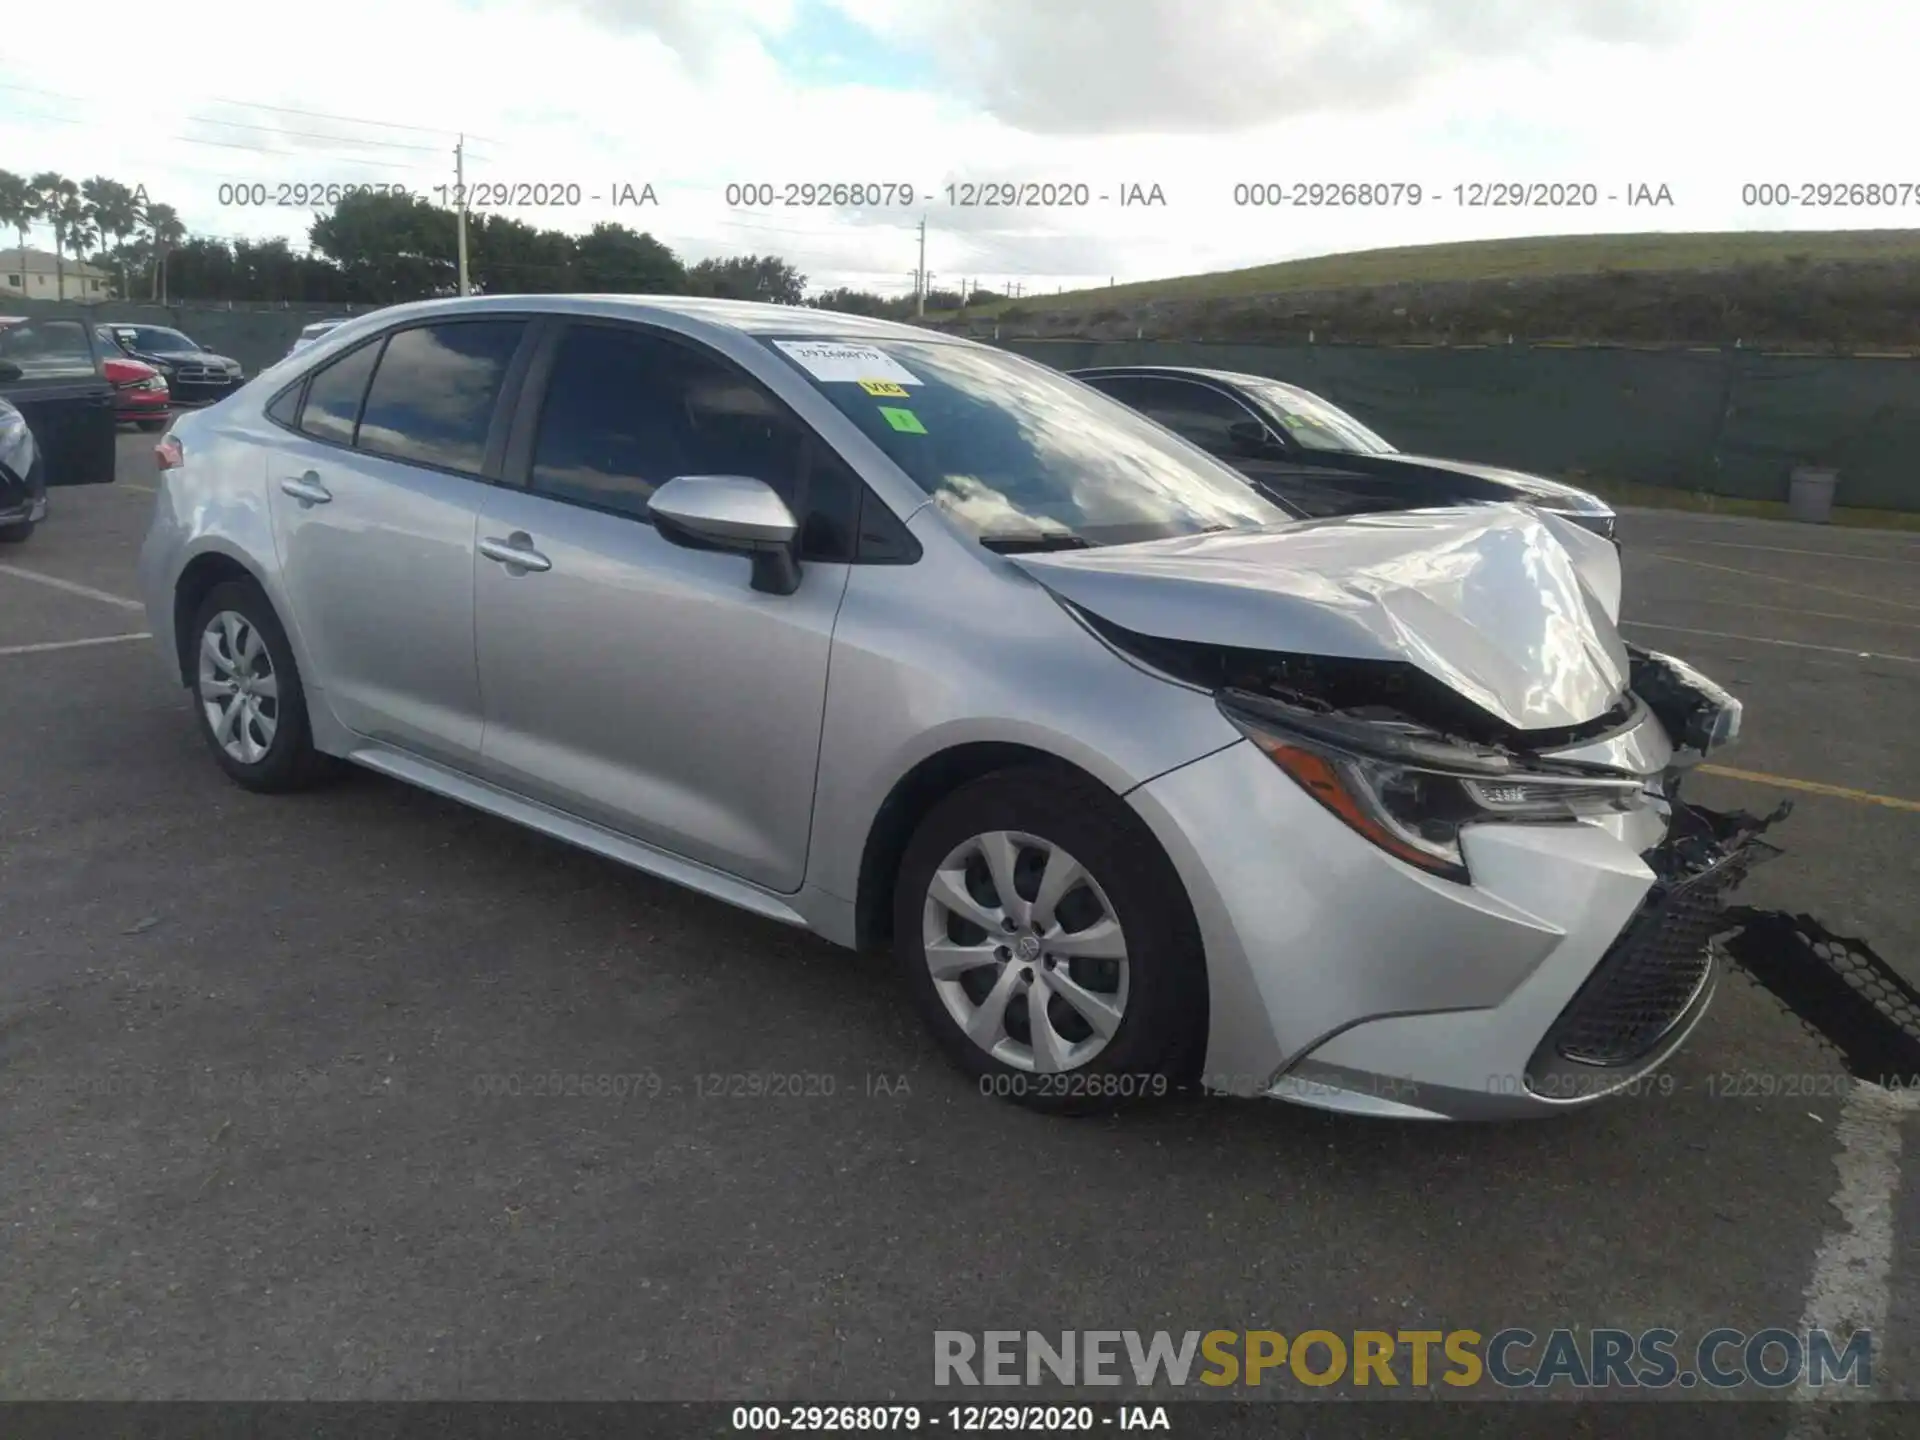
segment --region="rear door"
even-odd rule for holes
[[[35,439],[48,487],[112,483],[115,477],[116,428],[114,391],[103,372],[91,325],[81,319],[52,316],[31,318],[0,330],[0,360],[12,368],[0,370],[0,394],[20,411]]]
[[[321,687],[340,721],[359,734],[464,770],[478,764],[482,719],[474,650],[473,597],[475,518],[504,448],[506,405],[528,323],[525,318],[489,316],[413,326],[376,337],[321,366],[299,389],[277,398],[267,412],[280,429],[268,462],[268,499],[292,612],[315,672],[307,683]]]

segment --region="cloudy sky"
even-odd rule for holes
[[[332,0],[320,10],[282,0],[202,0],[159,19],[151,5],[93,0],[81,30],[59,5],[17,5],[0,28],[0,168],[113,176],[174,204],[193,233],[304,240],[310,209],[222,203],[222,186],[376,182],[430,195],[452,181],[455,134],[467,133],[470,184],[544,182],[581,203],[511,212],[531,222],[581,231],[606,218],[651,230],[690,259],[752,251],[780,253],[820,287],[841,284],[895,293],[909,291],[922,215],[934,286],[969,278],[1038,292],[1379,246],[1536,232],[1920,226],[1920,198],[1901,210],[1763,209],[1742,204],[1744,183],[1858,180],[1920,184],[1913,105],[1920,8],[1878,0],[790,0]],[[1420,206],[1264,209],[1235,205],[1236,184],[1344,181],[1420,184]],[[857,211],[726,203],[728,183],[890,182],[917,202]],[[1520,210],[1462,206],[1453,187],[1491,181],[1594,183],[1603,201],[1593,209]],[[1086,184],[1086,208],[969,208],[948,203],[946,186],[986,180]],[[1671,207],[1630,208],[1623,197],[1638,184],[1670,188]],[[616,186],[647,184],[658,205],[614,208]],[[1159,186],[1165,205],[1119,207],[1119,193]]]

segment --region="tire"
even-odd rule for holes
[[[37,527],[37,522],[20,522],[0,527],[0,543],[11,544],[25,543],[33,534]]]
[[[196,609],[189,637],[194,710],[202,735],[219,766],[240,786],[263,794],[301,790],[329,776],[336,768],[330,758],[314,750],[302,685],[287,636],[264,592],[252,581],[228,581],[213,588]],[[253,691],[251,713],[244,702],[232,733],[238,753],[228,747],[207,708],[224,676],[238,673],[251,688],[270,676],[274,693],[268,697],[263,688]],[[240,660],[239,670],[212,658],[205,643],[211,629],[229,661]]]
[[[895,961],[919,1011],[949,1056],[987,1092],[1051,1113],[1078,1115],[1172,1094],[1192,1078],[1204,1046],[1207,1009],[1204,959],[1199,933],[1177,874],[1142,821],[1105,787],[1042,767],[1022,767],[982,776],[943,799],[925,816],[906,848],[896,879],[893,915]],[[1048,1064],[1039,1064],[1029,986],[1047,988]],[[988,847],[1012,879],[1017,928],[1008,935]],[[1062,873],[1082,876],[1058,891],[1055,908],[1040,903],[1051,856],[1062,856]],[[927,954],[931,936],[947,975],[937,979]],[[999,933],[964,917],[965,910],[1002,924]],[[1048,936],[1080,953],[1062,956],[1047,947]],[[968,1018],[994,1049],[968,1036]],[[1113,946],[1110,925],[1117,924],[1121,944]]]
[[[165,418],[142,418],[135,422],[141,431],[149,433],[155,433],[166,430],[170,420]]]

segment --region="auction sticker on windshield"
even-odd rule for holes
[[[921,384],[920,380],[897,361],[876,347],[827,341],[776,341],[772,343],[797,363],[816,380],[831,383],[889,382],[904,386]]]

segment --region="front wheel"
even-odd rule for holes
[[[143,418],[136,421],[139,429],[148,433],[155,433],[165,430],[170,422],[165,418]]]
[[[1187,1081],[1205,1038],[1205,971],[1199,935],[1177,875],[1140,819],[1105,788],[1038,767],[995,773],[966,785],[933,808],[909,842],[898,876],[894,910],[895,957],[922,1016],[950,1055],[986,1092],[1051,1112],[1076,1113],[1165,1096]]]
[[[26,542],[36,530],[36,522],[29,521],[0,526],[0,543],[17,544]]]

